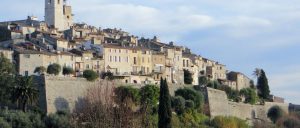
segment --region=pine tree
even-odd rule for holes
[[[268,99],[268,98],[270,94],[269,86],[268,84],[268,80],[264,71],[265,70],[261,70],[261,72],[258,78],[257,82],[257,86],[259,97],[263,98],[264,99]]]
[[[158,127],[161,128],[171,128],[171,120],[172,116],[171,107],[171,98],[169,92],[169,90],[166,79],[164,81],[161,77],[160,87],[160,91],[159,104],[159,108],[158,112],[159,116]]]

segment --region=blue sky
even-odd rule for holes
[[[300,0],[290,0],[286,1],[280,0],[190,0],[143,0],[90,0],[86,1],[80,0],[73,0],[68,2],[73,8],[76,22],[83,22],[104,28],[108,27],[115,28],[120,28],[133,34],[138,36],[151,37],[155,35],[165,42],[173,41],[177,44],[189,47],[196,53],[208,58],[216,60],[227,65],[229,70],[238,71],[243,72],[253,79],[252,72],[256,67],[262,68],[266,71],[272,93],[283,97],[289,102],[300,104],[300,61],[299,57],[300,53]],[[44,1],[30,0],[11,0],[7,1],[2,1],[0,5],[0,21],[23,19],[28,15],[33,15],[38,16],[42,21],[44,14]]]

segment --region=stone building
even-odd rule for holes
[[[130,55],[131,54],[133,53],[133,49],[111,44],[104,44],[103,47],[103,52],[104,66],[105,72],[111,72],[115,75],[123,75],[127,76],[131,74],[133,71],[133,65],[135,61],[137,61],[136,59],[132,59]]]
[[[16,50],[15,51],[15,58],[17,65],[17,70],[19,74],[24,76],[33,75],[35,74],[34,71],[37,67],[43,66],[43,67],[47,68],[49,64],[57,62],[56,61],[56,59],[55,54],[54,54],[47,52],[41,52],[32,50],[18,49]]]
[[[234,71],[230,72],[227,74],[227,79],[231,81],[235,81],[236,83],[236,88],[237,90],[241,90],[241,89],[250,87],[250,81],[252,80],[245,75],[239,72],[232,72]]]
[[[60,31],[66,30],[73,26],[73,18],[72,11],[71,7],[66,5],[66,0],[45,0],[45,21],[49,27],[53,28],[57,28]]]
[[[154,80],[158,82],[158,80],[159,82],[161,78],[165,78],[165,74],[166,66],[165,67],[166,62],[165,58],[165,54],[161,52],[153,52],[152,55],[153,71],[153,76]]]

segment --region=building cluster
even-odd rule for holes
[[[192,53],[190,49],[182,46],[175,45],[174,42],[166,43],[162,43],[156,36],[152,39],[139,38],[131,34],[120,29],[105,29],[99,28],[82,23],[73,23],[73,16],[71,6],[67,5],[65,0],[45,0],[45,21],[39,21],[36,17],[30,16],[26,20],[0,22],[0,41],[1,52],[15,64],[20,75],[39,75],[34,72],[36,68],[41,66],[46,68],[50,65],[56,63],[64,67],[71,67],[75,72],[74,77],[82,76],[84,70],[93,70],[100,75],[105,72],[111,72],[116,79],[119,79],[125,83],[134,84],[150,83],[155,84],[159,83],[160,78],[166,78],[169,83],[178,84],[184,84],[184,70],[188,70],[192,75],[193,80],[192,84],[197,85],[199,77],[206,77],[212,80],[217,80],[235,89],[239,90],[250,86],[250,79],[244,74],[237,72],[229,72],[223,64]]]

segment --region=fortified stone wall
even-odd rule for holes
[[[72,111],[75,107],[76,103],[81,99],[79,98],[83,98],[87,92],[87,90],[93,86],[99,86],[101,82],[97,81],[93,82],[89,82],[81,78],[63,77],[45,77],[44,84],[44,85],[40,84],[40,91],[44,91],[44,93],[40,95],[40,104],[44,110],[48,113],[54,113],[58,110],[65,110],[67,109]]]
[[[48,113],[54,113],[58,110],[64,110],[68,109],[72,112],[79,104],[87,94],[88,90],[93,89],[93,87],[99,87],[106,86],[115,87],[123,85],[126,85],[121,82],[117,80],[115,80],[112,82],[107,81],[103,80],[99,80],[94,82],[90,82],[83,78],[68,77],[48,76],[44,76],[42,77],[35,77],[35,81],[38,82],[38,87],[40,91],[40,97],[39,101],[40,107]],[[171,95],[174,95],[174,91],[180,88],[184,87],[184,85],[169,85],[169,88]],[[129,85],[127,86],[132,86],[136,88],[140,88],[144,85],[139,84],[135,84],[133,85]]]
[[[255,120],[270,121],[267,116],[267,113],[270,108],[276,105],[277,105],[283,109],[284,111],[288,113],[288,104],[281,103],[267,102],[263,105],[252,105],[243,103],[239,103],[228,101],[226,93],[224,91],[208,88],[205,89],[206,101],[207,101],[209,105],[210,113],[209,113],[212,118],[216,116],[233,116],[249,121],[250,123]]]
[[[48,114],[50,113],[54,113],[58,110],[70,110],[71,112],[80,105],[81,101],[86,96],[88,91],[94,87],[104,87],[102,86],[116,87],[124,84],[117,80],[112,82],[100,80],[93,82],[88,81],[83,78],[65,77],[44,76],[42,77],[36,77],[34,81],[39,82],[38,87],[40,91],[40,104],[41,108],[45,110]],[[288,112],[288,104],[268,102],[265,103],[265,105],[253,105],[241,103],[232,102],[228,101],[226,93],[223,91],[218,90],[209,88],[205,88],[203,91],[206,97],[206,101],[209,105],[209,113],[212,118],[216,116],[234,116],[246,120],[250,122],[254,120],[258,120],[269,121],[266,115],[268,111],[272,106],[277,105],[281,107],[284,111]],[[169,85],[170,94],[174,96],[174,91],[179,88],[188,87],[184,85]],[[138,89],[144,85],[130,85]]]

